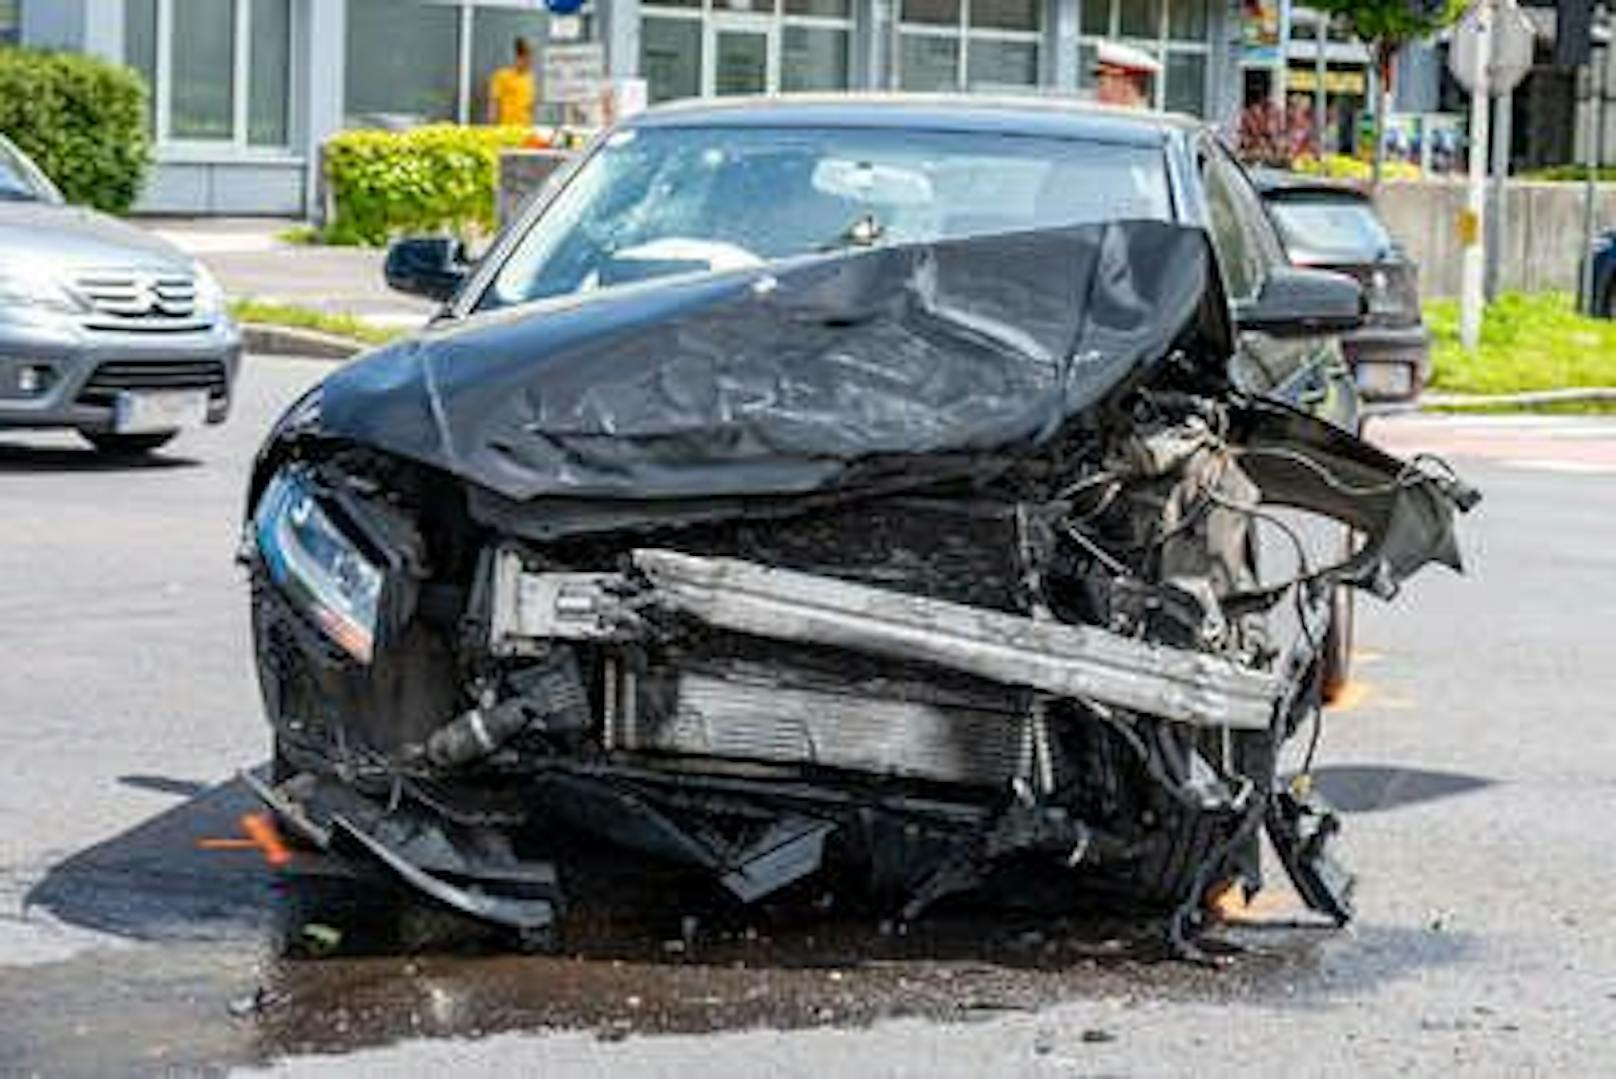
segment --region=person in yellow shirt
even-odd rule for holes
[[[514,60],[512,64],[497,69],[490,78],[488,97],[488,120],[491,124],[529,126],[533,125],[536,91],[530,46],[526,39],[518,37],[514,43]]]

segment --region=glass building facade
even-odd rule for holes
[[[1240,7],[1229,0],[587,0],[578,17],[551,17],[540,0],[0,0],[0,40],[96,53],[140,69],[152,87],[151,118],[159,164],[141,205],[148,209],[188,213],[307,213],[319,205],[318,147],[334,132],[353,126],[405,127],[431,121],[483,122],[489,75],[509,59],[516,37],[528,40],[541,70],[552,47],[597,44],[609,78],[643,78],[652,103],[692,97],[855,90],[1042,93],[1084,97],[1091,92],[1095,47],[1104,38],[1126,41],[1160,58],[1165,69],[1154,90],[1157,106],[1224,120],[1238,107]],[[536,122],[558,120],[561,106],[540,100]]]

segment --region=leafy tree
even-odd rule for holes
[[[1335,17],[1370,50],[1379,77],[1374,105],[1374,160],[1373,183],[1378,187],[1381,179],[1384,151],[1384,131],[1389,105],[1394,57],[1404,45],[1427,38],[1457,20],[1469,5],[1465,0],[1307,0],[1308,6]]]

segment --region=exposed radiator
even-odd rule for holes
[[[1030,717],[1018,713],[921,701],[880,698],[784,684],[777,679],[686,670],[667,673],[674,693],[641,695],[634,705],[612,710],[612,744],[630,751],[766,763],[809,765],[881,776],[980,786],[1004,786],[1024,771],[1031,748]],[[671,705],[647,707],[646,697],[671,701]]]

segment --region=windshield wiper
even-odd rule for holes
[[[874,213],[865,213],[857,218],[836,238],[822,245],[819,250],[827,252],[852,248],[867,248],[875,246],[885,236],[886,228]]]
[[[27,190],[0,188],[0,200],[11,201],[38,201],[39,197],[36,193]]]

